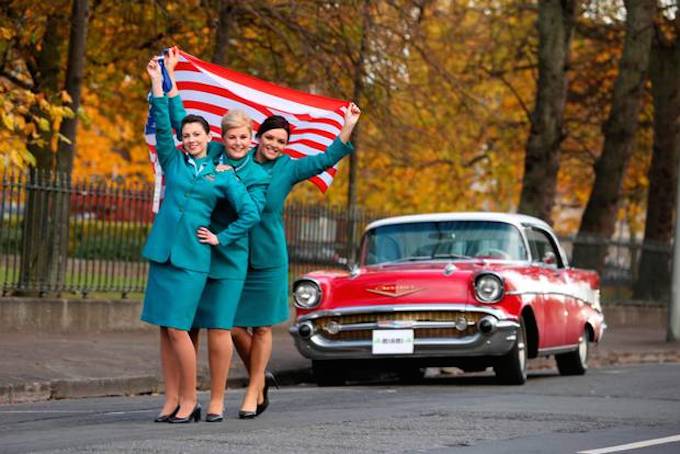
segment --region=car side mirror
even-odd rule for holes
[[[347,264],[347,269],[351,276],[355,276],[359,274],[359,266],[353,261],[349,261]]]
[[[553,252],[547,251],[544,255],[542,262],[548,265],[552,265],[556,266],[557,264],[557,260],[556,256]]]

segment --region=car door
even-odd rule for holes
[[[565,328],[567,320],[567,303],[568,299],[563,292],[565,275],[564,277],[565,266],[554,239],[547,231],[537,226],[526,226],[526,233],[532,257],[532,266],[537,279],[535,292],[541,296],[537,303],[542,305],[541,311],[543,315],[543,326],[539,333],[540,340],[539,348],[548,349],[564,345],[565,339]]]

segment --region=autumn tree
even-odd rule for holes
[[[625,2],[626,8],[626,31],[624,47],[613,92],[609,117],[603,127],[604,141],[602,152],[594,167],[595,181],[583,215],[578,233],[579,237],[597,235],[608,238],[613,234],[619,206],[619,200],[624,174],[632,152],[648,65],[654,27],[653,22],[656,11],[656,0],[629,0]],[[606,246],[594,247],[580,242],[574,246],[573,259],[578,266],[601,270],[606,253]]]
[[[560,151],[564,136],[564,124],[563,120],[567,91],[567,73],[570,49],[578,1],[548,0],[539,2],[538,28],[539,32],[538,65],[538,81],[534,109],[532,113],[530,131],[524,162],[524,172],[518,212],[529,214],[549,221],[554,203],[560,159]]]
[[[638,299],[652,299],[657,300],[668,298],[670,290],[670,260],[669,249],[674,229],[675,200],[678,181],[678,167],[680,156],[680,17],[676,15],[672,20],[667,13],[660,15],[656,25],[650,64],[650,75],[654,108],[654,141],[652,157],[647,179],[649,183],[643,247],[638,270],[638,277],[634,287],[634,297]]]

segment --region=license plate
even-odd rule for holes
[[[414,331],[411,329],[402,329],[398,330],[373,330],[372,339],[372,353],[377,355],[384,354],[413,354],[414,350]]]

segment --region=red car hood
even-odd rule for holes
[[[399,263],[361,268],[358,274],[353,276],[348,273],[314,272],[307,275],[320,283],[324,295],[322,305],[315,310],[332,309],[342,307],[407,304],[449,304],[453,303],[464,304],[472,298],[471,289],[471,276],[482,270],[500,272],[509,268],[516,268],[518,264],[479,261]]]

